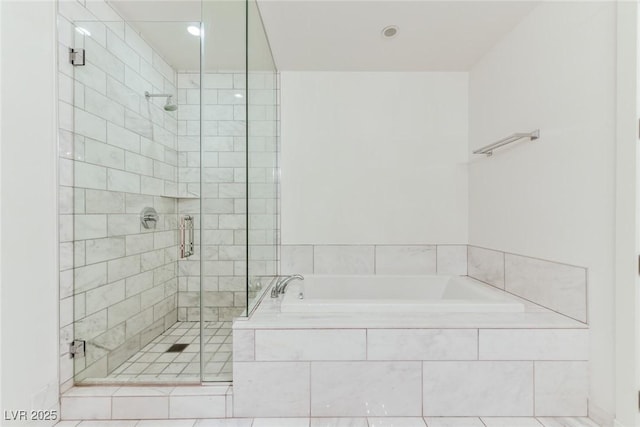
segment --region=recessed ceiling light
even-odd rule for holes
[[[382,32],[382,36],[385,38],[393,38],[398,35],[399,30],[398,26],[393,25],[391,25],[384,28],[383,28]]]
[[[80,27],[75,27],[75,30],[82,35],[87,36],[91,36],[91,34],[87,29]]]
[[[191,35],[196,36],[200,36],[201,32],[199,27],[195,26],[192,25],[187,28],[187,30]]]
[[[234,96],[237,98],[243,98],[243,94],[239,93],[236,93]]]

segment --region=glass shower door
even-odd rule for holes
[[[199,196],[180,183],[181,153],[183,130],[179,120],[188,115],[191,127],[200,120],[199,111],[194,114],[178,95],[179,69],[199,65],[200,39],[185,39],[186,23],[105,21],[94,18],[87,9],[82,20],[64,23],[73,36],[74,64],[67,68],[66,81],[70,84],[73,95],[72,120],[60,134],[66,148],[60,168],[66,176],[60,191],[72,200],[72,207],[61,218],[64,249],[72,252],[73,264],[60,274],[72,287],[74,321],[68,339],[74,341],[70,351],[74,353],[74,379],[76,383],[199,383],[201,379],[199,301],[194,312],[190,312],[185,304],[200,295],[189,295],[190,278],[180,273],[189,270],[189,261],[180,257],[181,225],[185,216],[199,217]],[[162,44],[165,36],[183,42],[183,63],[176,64],[176,56],[167,56]]]

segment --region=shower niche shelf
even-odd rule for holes
[[[173,198],[176,199],[199,199],[200,197],[199,195],[187,194],[188,195],[182,194],[164,194],[159,197]]]

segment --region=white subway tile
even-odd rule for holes
[[[233,88],[233,74],[211,73],[205,73],[203,76],[203,87],[206,89],[229,89]]]
[[[85,89],[84,100],[84,107],[86,111],[113,123],[123,126],[124,124],[124,106],[116,102],[96,91],[91,89]]]
[[[108,238],[87,240],[85,247],[86,264],[91,264],[123,257],[125,254],[125,240],[121,237],[112,237]]]
[[[107,123],[107,142],[111,145],[135,152],[140,152],[140,136],[134,132],[112,123]]]
[[[126,254],[131,255],[151,251],[153,250],[153,234],[150,233],[131,235],[126,236]],[[144,264],[143,259],[140,263]]]
[[[108,262],[108,276],[110,282],[122,279],[140,273],[140,255],[135,255],[113,260]]]
[[[75,80],[86,87],[91,88],[102,94],[106,93],[106,79],[107,75],[99,62],[87,56],[87,62],[81,68],[77,67],[73,67]],[[95,57],[99,59],[99,56]]]
[[[113,169],[107,169],[107,188],[111,191],[117,191],[135,193],[139,193],[141,188],[140,176],[136,174]]]
[[[136,30],[129,25],[125,23],[125,40],[126,44],[130,46],[138,55],[146,61],[150,63],[153,61],[153,51],[151,47],[144,41],[136,31]]]
[[[86,314],[91,314],[104,309],[120,301],[124,300],[125,296],[125,285],[124,281],[117,282],[106,284],[97,288],[86,292]]]
[[[107,169],[103,167],[76,161],[73,164],[75,186],[80,188],[107,189]]]
[[[109,51],[123,62],[134,70],[139,70],[140,66],[140,60],[139,56],[131,47],[127,46],[125,42],[112,31],[108,29],[107,34],[107,48]],[[126,36],[126,28],[125,30],[125,38]]]
[[[131,317],[133,313],[138,313],[140,309],[140,297],[136,295],[118,303],[112,305],[108,307],[108,323],[109,329],[117,325]]]
[[[101,238],[107,236],[107,220],[106,215],[99,215],[96,214],[92,215],[74,215],[74,236],[75,240],[80,240]]]
[[[125,169],[129,172],[145,175],[153,176],[153,160],[147,157],[142,156],[131,152],[126,152],[125,161]]]
[[[88,214],[97,214],[120,213],[124,213],[124,194],[110,191],[90,190],[86,190],[85,195],[85,212]]]
[[[107,122],[103,119],[78,108],[74,108],[74,127],[75,133],[100,141],[106,141],[107,129]]]

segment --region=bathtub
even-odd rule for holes
[[[524,305],[516,297],[465,276],[390,276],[380,275],[364,276],[306,275],[304,281],[295,281],[290,283],[281,304],[280,310],[284,313],[304,313],[399,312],[524,312]]]

